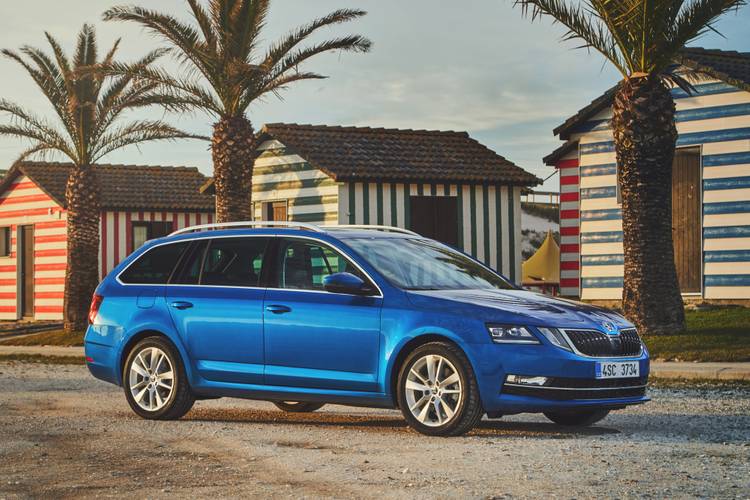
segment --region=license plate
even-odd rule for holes
[[[628,361],[626,362],[597,362],[596,366],[595,379],[601,379],[632,378],[639,377],[639,361]]]

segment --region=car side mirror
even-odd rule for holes
[[[326,291],[333,293],[359,295],[369,295],[372,291],[370,287],[360,278],[353,274],[344,272],[327,275],[323,280],[323,284]]]

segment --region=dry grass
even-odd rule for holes
[[[13,346],[41,346],[45,345],[54,346],[83,346],[83,332],[78,332],[71,334],[66,334],[62,329],[17,337],[13,337],[0,341],[0,345]]]
[[[84,357],[70,356],[51,356],[35,354],[0,354],[0,362],[15,362],[60,365],[84,365],[85,361]]]
[[[720,308],[706,311],[690,311],[686,312],[687,330],[677,334],[654,336],[644,336],[644,340],[653,359],[708,362],[750,362],[750,308]]]

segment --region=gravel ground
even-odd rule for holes
[[[140,421],[130,410],[119,388],[94,380],[83,367],[0,362],[0,499],[35,497],[270,497],[430,498],[575,497],[705,497],[750,498],[750,386],[709,386],[651,389],[652,403],[612,414],[595,427],[582,430],[564,429],[531,414],[485,421],[467,437],[443,439],[420,436],[406,427],[398,412],[329,406],[312,415],[286,415],[268,403],[225,399],[199,402],[181,422]]]

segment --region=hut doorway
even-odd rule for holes
[[[18,226],[18,250],[17,255],[20,260],[19,267],[19,278],[20,316],[26,318],[34,316],[34,229],[32,225]]]
[[[411,220],[410,229],[425,237],[433,239],[454,247],[458,247],[458,202],[456,197],[440,196],[411,196],[410,201]]]
[[[685,148],[676,150],[673,167],[672,184],[672,230],[675,258],[675,262],[680,289],[683,294],[693,294],[700,293],[702,288],[702,244],[701,153],[700,148]]]

